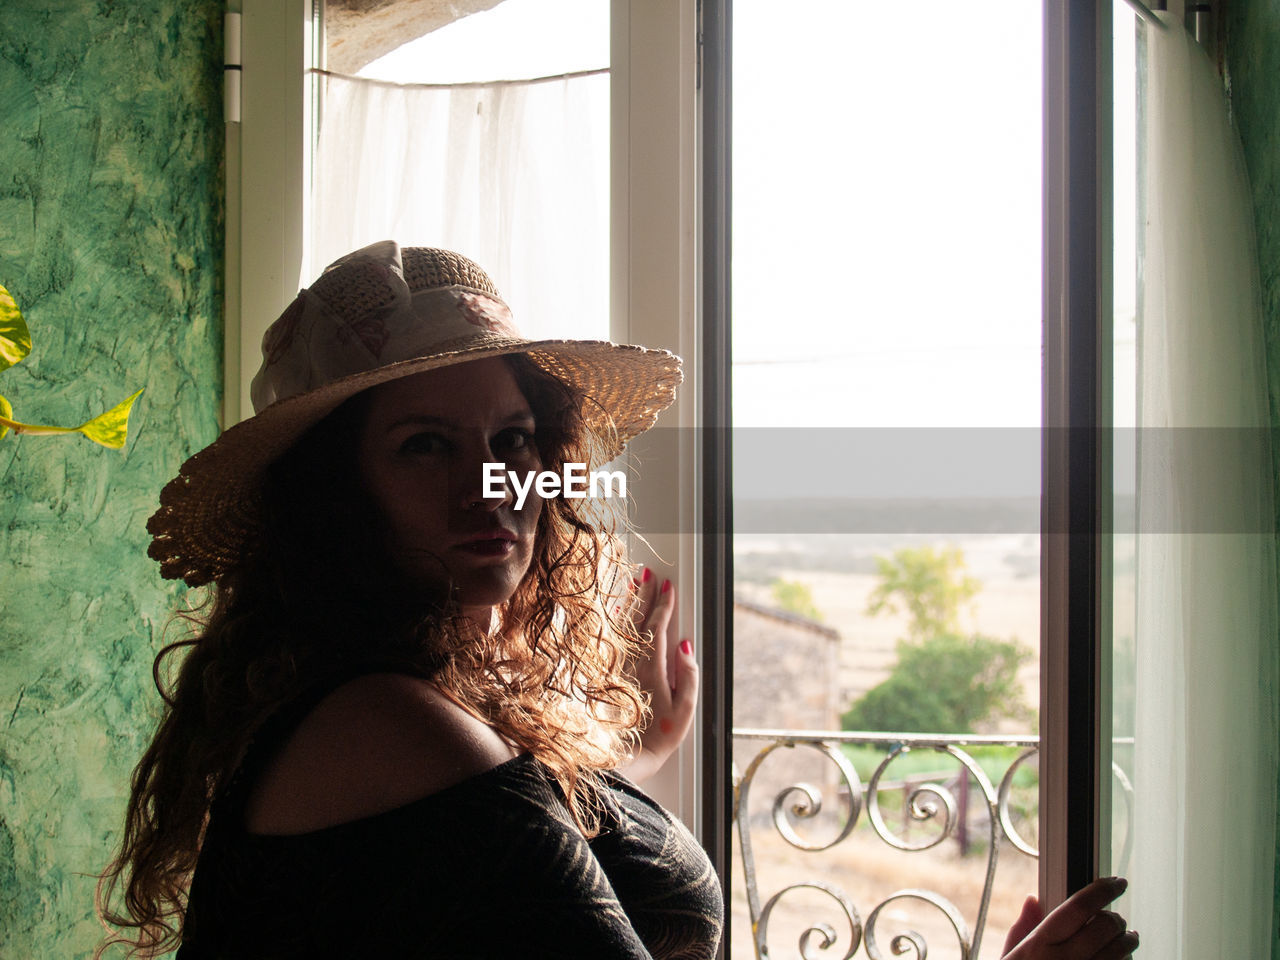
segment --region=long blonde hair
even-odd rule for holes
[[[425,677],[523,751],[537,757],[557,780],[582,831],[594,835],[600,772],[617,766],[629,753],[646,714],[644,698],[624,668],[641,643],[632,625],[628,570],[620,538],[601,501],[561,498],[545,501],[529,570],[512,597],[499,608],[499,629],[486,631],[455,613],[446,597],[427,603],[409,591],[385,558],[381,520],[359,487],[354,455],[366,404],[363,394],[349,401],[302,439],[273,469],[263,492],[264,530],[238,566],[214,586],[211,603],[181,615],[196,628],[196,634],[165,647],[156,658],[153,675],[165,704],[156,735],[134,772],[120,851],[98,880],[98,913],[109,933],[94,957],[113,944],[129,945],[128,956],[155,956],[180,944],[188,890],[214,796],[229,782],[258,726],[284,705],[321,681],[373,668],[411,672]],[[592,436],[583,423],[581,396],[519,354],[507,359],[536,417],[535,440],[545,468],[558,470],[564,462],[599,463],[612,438]],[[166,679],[177,655],[176,681]]]

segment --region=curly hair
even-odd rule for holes
[[[387,559],[385,523],[361,487],[355,454],[368,405],[368,392],[354,397],[313,428],[272,467],[262,489],[262,535],[213,590],[211,604],[180,614],[197,632],[160,650],[152,670],[165,707],[155,736],[134,772],[120,851],[98,880],[98,913],[109,933],[94,957],[113,944],[127,944],[130,956],[155,956],[180,944],[187,896],[213,799],[229,782],[261,723],[316,683],[373,670],[407,672],[432,680],[442,692],[552,771],[585,835],[597,832],[599,774],[627,758],[647,711],[644,698],[624,668],[641,643],[632,623],[629,578],[616,518],[605,500],[557,498],[547,500],[539,518],[530,567],[513,594],[498,610],[498,628],[486,630],[460,615],[449,596],[423,597]],[[565,462],[602,463],[615,438],[593,435],[581,416],[585,398],[521,354],[505,358],[535,416],[535,442],[544,466],[558,470]],[[174,682],[168,682],[173,657],[182,654]]]

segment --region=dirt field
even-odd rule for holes
[[[891,554],[894,545],[852,537],[822,537],[817,535],[780,544],[758,543],[750,556],[754,569],[767,569],[772,577],[803,583],[809,588],[824,623],[841,633],[840,686],[848,703],[887,677],[896,659],[895,644],[906,632],[906,616],[887,612],[871,617],[866,611],[868,597],[877,584],[873,556]],[[960,547],[966,557],[968,574],[981,582],[981,589],[961,615],[962,630],[1005,639],[1014,637],[1033,654],[1021,675],[1026,702],[1034,711],[1038,706],[1039,586],[1039,538],[1022,534],[957,538],[945,543]],[[771,602],[771,590],[762,577],[753,582],[739,583],[735,589],[741,597],[767,605]],[[847,540],[847,553],[842,557],[832,552],[832,543]],[[813,561],[804,567],[796,563],[797,553]],[[804,548],[807,540],[814,548],[807,553]],[[777,563],[767,563],[772,553]]]

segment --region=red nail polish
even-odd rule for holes
[[[641,583],[648,583],[652,576],[652,571],[646,566],[643,571]]]
[[[692,649],[690,641],[686,639],[681,641],[680,648],[681,652],[686,655],[692,655]]]
[[[671,588],[671,581],[665,579],[660,592],[664,593],[668,592]]]

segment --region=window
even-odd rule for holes
[[[686,381],[679,400],[650,433],[632,445],[633,454],[646,465],[643,482],[632,489],[639,522],[654,553],[679,571],[681,636],[698,637],[694,614],[705,607],[702,545],[681,533],[698,529],[703,505],[696,501],[694,477],[701,454],[695,428],[700,423],[701,363],[706,354],[699,333],[699,185],[696,149],[699,132],[698,5],[692,0],[657,5],[643,0],[615,0],[609,7],[608,69],[609,151],[608,226],[607,255],[583,264],[580,255],[565,257],[564,276],[607,270],[609,337],[616,341],[667,347],[685,358]],[[242,123],[229,125],[228,138],[227,423],[249,415],[248,382],[256,369],[261,334],[328,256],[308,246],[317,214],[308,200],[313,171],[313,119],[323,119],[324,103],[315,67],[322,61],[317,20],[309,0],[243,0],[241,23],[243,66]],[[699,771],[704,768],[699,730],[655,781],[653,793],[696,829],[702,818]],[[680,491],[679,503],[671,503],[672,490]],[[520,290],[518,270],[509,277]]]
[[[655,549],[681,570],[682,632],[694,636],[705,662],[702,730],[658,791],[725,864],[731,805],[726,754],[732,695],[725,675],[733,605],[726,584],[732,517],[731,439],[728,433],[730,150],[729,135],[729,2],[614,0],[610,6],[610,119],[609,312],[613,339],[668,346],[686,357],[688,378],[680,403],[667,417],[675,455],[638,455],[670,473],[647,471],[638,510]],[[1043,3],[1046,77],[1044,298],[1045,336],[1042,579],[1042,893],[1054,901],[1089,877],[1101,863],[1106,830],[1096,811],[1110,757],[1101,737],[1110,730],[1099,680],[1107,655],[1112,544],[1107,524],[1113,491],[1111,451],[1096,444],[1112,420],[1109,361],[1123,332],[1112,318],[1112,276],[1100,256],[1111,249],[1111,3]],[[228,258],[227,418],[239,419],[261,332],[306,280],[308,117],[316,110],[307,71],[314,63],[310,0],[243,0],[244,123],[229,128]],[[907,23],[851,33],[850,48],[904,34]],[[893,92],[891,76],[877,93]]]
[[[956,4],[926,3],[907,18],[899,6],[838,0],[806,0],[781,17],[772,5],[740,2],[734,8],[733,311],[735,730],[844,731],[834,757],[804,738],[792,749],[767,732],[734,737],[734,761],[750,785],[735,833],[751,834],[732,879],[740,887],[748,858],[759,895],[751,910],[735,889],[733,957],[751,957],[753,934],[784,953],[817,921],[829,923],[839,938],[829,952],[844,955],[851,930],[836,894],[798,884],[826,883],[868,922],[872,909],[902,887],[928,890],[954,904],[970,927],[985,909],[982,956],[995,956],[1027,893],[1037,886],[1037,862],[1001,839],[994,894],[983,908],[989,843],[978,783],[953,756],[923,747],[889,760],[891,747],[910,734],[937,734],[978,761],[995,783],[1035,739],[1040,619],[1041,127],[1042,24],[1040,6],[1020,0],[990,0],[979,17]],[[878,914],[879,944],[906,927],[923,933],[931,956],[954,957],[957,941],[942,910],[922,900],[898,900]],[[785,816],[799,841],[826,848],[806,853],[775,822],[780,791],[801,782],[818,788],[820,812]],[[1022,836],[1036,844],[1035,758],[1017,773]],[[941,793],[916,797],[938,814],[911,818],[905,793],[928,782],[943,785],[956,810],[948,816]],[[899,584],[876,616],[867,609],[890,576]],[[1012,743],[958,746],[974,735],[1004,734]],[[987,657],[986,684],[972,683],[974,658]],[[881,768],[874,800],[884,806],[878,830],[868,786]],[[798,788],[786,796],[783,811],[809,803]],[[880,42],[903,31],[909,21],[909,44]],[[909,615],[913,600],[929,615]],[[901,654],[912,670],[894,670]]]
[[[407,42],[365,65],[345,52],[364,38],[355,28],[366,22],[379,40],[390,32],[381,18],[358,17],[339,1],[326,6],[348,30],[325,29],[326,70],[317,79],[317,123],[307,276],[350,251],[391,236],[404,245],[435,245],[462,252],[486,268],[528,337],[610,338],[610,70],[609,9],[594,0],[508,0],[415,37],[426,25],[419,16],[405,24]],[[525,38],[540,31],[546,42],[528,44]],[[329,60],[350,64],[347,71],[332,69]]]

